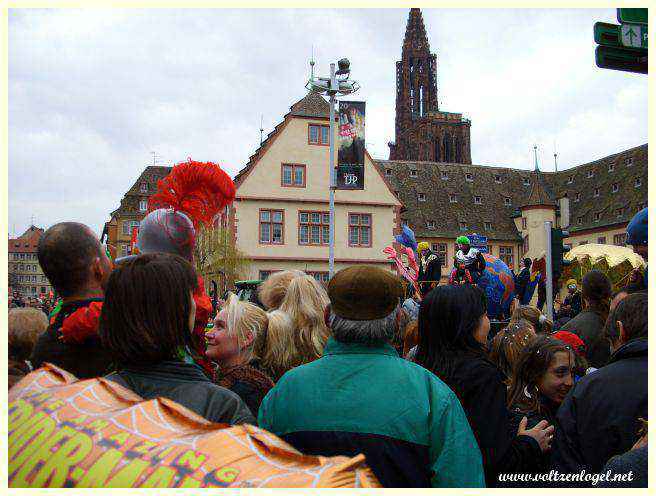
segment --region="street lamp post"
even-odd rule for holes
[[[329,96],[330,113],[329,140],[329,176],[330,180],[329,191],[329,277],[332,278],[334,271],[335,212],[334,199],[336,184],[335,149],[334,137],[335,131],[335,112],[336,96],[350,94],[356,92],[359,88],[359,84],[355,81],[349,80],[350,66],[348,59],[344,58],[338,61],[339,70],[335,71],[335,63],[330,63],[330,77],[326,78],[320,77],[315,78],[312,71],[310,79],[306,85],[306,88],[312,91]],[[313,72],[314,61],[311,62]]]

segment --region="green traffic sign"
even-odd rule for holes
[[[596,65],[601,68],[605,68],[643,74],[647,74],[648,68],[646,52],[622,48],[617,48],[605,46],[597,46],[595,52]]]
[[[594,41],[599,45],[615,47],[620,47],[619,34],[619,25],[605,23],[603,22],[596,22],[594,25]]]
[[[622,24],[620,27],[620,41],[622,45],[626,47],[648,49],[647,25],[629,24]]]
[[[627,23],[634,24],[648,24],[648,8],[618,8],[617,11],[617,21],[623,24]]]

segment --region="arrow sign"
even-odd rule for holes
[[[647,48],[647,26],[644,26],[632,24],[621,24],[621,35],[620,40],[623,46],[633,48]]]

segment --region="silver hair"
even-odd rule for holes
[[[359,321],[346,319],[335,314],[331,309],[328,322],[333,336],[337,341],[346,342],[368,344],[383,342],[392,342],[398,331],[397,315],[398,311],[398,306],[392,313],[385,317],[380,319]]]

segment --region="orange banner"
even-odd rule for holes
[[[251,425],[233,426],[212,423],[170,400],[161,398],[146,401],[118,384],[103,378],[80,380],[55,366],[47,365],[27,376],[9,391],[9,468],[9,487],[178,487],[184,488],[207,487],[381,487],[360,455],[353,458],[306,456],[272,434]]]

